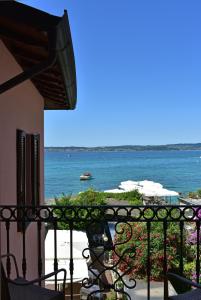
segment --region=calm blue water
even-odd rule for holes
[[[45,199],[53,198],[63,193],[70,194],[74,194],[92,187],[97,190],[104,191],[102,190],[117,188],[121,181],[132,180],[152,180],[163,184],[165,188],[171,189],[180,192],[187,192],[201,188],[201,151],[144,151],[140,152],[45,152]],[[80,181],[79,176],[86,171],[91,172],[94,178],[89,181]]]

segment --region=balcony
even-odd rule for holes
[[[200,224],[201,208],[197,206],[87,206],[41,206],[36,208],[30,207],[0,206],[1,231],[3,236],[3,243],[4,253],[17,253],[17,261],[20,275],[25,278],[31,273],[33,267],[36,271],[39,278],[47,271],[47,253],[53,253],[51,258],[52,269],[48,267],[48,271],[55,271],[61,268],[67,269],[67,278],[65,286],[65,299],[168,299],[168,282],[166,274],[170,271],[189,277],[194,276],[195,281],[199,283],[200,273]],[[75,240],[75,233],[81,229],[86,232],[87,244],[83,243],[81,260],[86,262],[87,274],[78,280],[76,274],[76,267],[77,259]],[[60,289],[62,281],[56,274],[51,281],[46,280],[43,286],[50,289]],[[14,277],[12,261],[8,255],[4,265],[8,277]],[[67,239],[63,245],[61,258],[58,237],[62,230]],[[27,261],[33,247],[38,251],[33,251],[37,265],[32,265]],[[50,232],[52,232],[52,246],[47,247],[45,242]],[[32,245],[26,241],[33,234]],[[31,226],[35,229],[30,232]],[[158,292],[154,295],[156,288]],[[82,269],[82,263],[79,268]]]

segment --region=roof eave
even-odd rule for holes
[[[64,95],[63,99],[56,98],[54,94],[55,99],[52,98],[52,101],[44,98],[46,103],[44,109],[49,110],[56,109],[60,109],[64,110],[73,109],[76,107],[77,97],[76,75],[75,66],[75,62],[72,42],[69,23],[67,13],[65,10],[63,17],[53,16],[41,11],[23,4],[17,2],[1,1],[1,7],[0,16],[11,17],[13,21],[20,23],[23,18],[24,23],[34,27],[42,31],[46,31],[49,35],[48,39],[52,35],[51,33],[56,31],[56,45],[54,46],[56,57],[56,61],[58,66],[60,70],[61,76],[63,83],[63,89]],[[34,83],[35,76],[34,74],[33,79]],[[48,46],[50,51],[49,44]],[[37,66],[33,66],[34,68]]]
[[[68,12],[64,11],[64,14],[57,26],[57,59],[63,76],[66,94],[66,105],[67,107],[63,109],[68,109],[72,110],[75,109],[77,100],[76,74],[75,62],[74,55],[72,40],[71,36],[69,23],[67,13]]]

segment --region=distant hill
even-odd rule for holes
[[[45,151],[51,152],[52,151],[69,152],[73,151],[78,152],[82,151],[83,152],[87,152],[94,151],[101,152],[124,151],[128,152],[129,151],[153,151],[182,150],[201,150],[201,143],[186,143],[182,144],[177,144],[157,145],[132,145],[112,146],[91,147],[76,147],[72,146],[68,147],[45,147]]]

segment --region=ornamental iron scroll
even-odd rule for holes
[[[151,262],[153,246],[151,241],[152,235],[152,228],[154,223],[160,223],[164,242],[163,254],[161,254],[163,262],[163,273],[166,274],[168,266],[168,231],[169,226],[173,221],[180,230],[180,235],[178,243],[180,249],[179,267],[182,274],[184,267],[183,253],[182,246],[184,242],[185,223],[195,223],[197,237],[196,260],[196,277],[199,281],[200,272],[199,268],[200,264],[200,235],[201,210],[200,206],[123,206],[53,206],[43,205],[45,206],[32,207],[0,206],[0,222],[5,223],[7,252],[10,252],[10,245],[11,243],[9,235],[11,224],[16,222],[30,222],[37,223],[38,233],[39,238],[38,243],[39,254],[38,261],[38,271],[40,276],[44,267],[44,261],[42,261],[41,226],[45,226],[55,230],[55,243],[54,247],[56,250],[56,231],[61,225],[70,230],[72,235],[73,230],[81,229],[86,231],[89,243],[88,247],[82,250],[82,256],[87,260],[88,266],[88,271],[92,275],[82,279],[82,287],[89,291],[87,295],[87,299],[95,299],[111,290],[124,296],[128,299],[132,299],[132,295],[131,291],[137,287],[136,276],[129,261],[135,261],[137,258],[138,250],[132,241],[135,224],[144,224],[147,259],[145,261],[147,272],[145,275],[147,279],[147,299],[150,299]],[[22,236],[23,250],[22,256],[23,260],[22,265],[23,275],[26,276],[27,269],[26,258],[26,233],[24,229]],[[71,279],[71,299],[73,299],[73,253],[71,253],[70,269]],[[54,257],[54,269],[58,269],[58,257]],[[106,280],[109,273],[113,280]],[[8,270],[10,273],[10,265],[7,261]],[[57,285],[57,278],[55,278],[55,289]],[[113,232],[110,231],[112,226]]]

